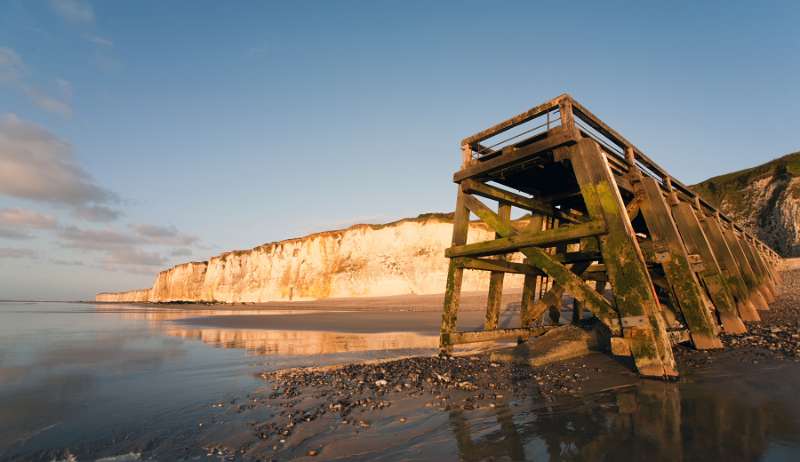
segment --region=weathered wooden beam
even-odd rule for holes
[[[445,251],[445,256],[450,258],[463,256],[478,257],[509,253],[519,251],[523,248],[534,246],[551,246],[560,242],[573,242],[585,237],[601,235],[605,230],[605,225],[601,222],[592,221],[584,223],[547,230],[536,233],[528,233],[512,235],[508,237],[482,242],[453,246]],[[490,222],[484,220],[488,225],[493,226]]]
[[[510,204],[513,206],[533,212],[550,216],[556,216],[567,221],[575,223],[580,221],[569,214],[557,209],[550,204],[535,198],[530,198],[477,181],[468,179],[461,182],[462,189],[467,193]]]
[[[531,309],[535,300],[535,295],[539,289],[543,279],[541,275],[526,274],[524,278],[520,310],[520,326],[526,328],[530,327],[535,320],[531,315]],[[529,233],[537,233],[543,231],[544,221],[544,217],[541,215],[533,214],[524,232]],[[523,263],[529,264],[527,258]]]
[[[672,216],[671,211],[664,199],[659,184],[652,177],[646,177],[636,180],[636,188],[641,210],[656,252],[656,260],[662,268],[677,302],[686,324],[690,331],[693,345],[698,349],[713,349],[722,348],[722,344],[717,334],[716,324],[705,302],[700,284],[689,262],[688,254]]]
[[[460,300],[460,295],[464,270],[451,260],[449,264],[447,279],[444,297],[444,302],[440,333],[440,350],[448,355],[452,350],[451,333],[455,331]],[[454,216],[452,243],[455,246],[465,244],[468,236],[469,222],[469,211],[465,205],[464,200],[465,195],[459,186],[458,190]]]
[[[717,214],[717,221],[720,223],[723,236],[731,251],[736,261],[737,266],[740,270],[744,281],[748,289],[749,297],[756,309],[761,310],[768,310],[768,305],[766,300],[759,290],[759,283],[747,259],[735,233],[735,228],[731,226],[727,226]]]
[[[470,145],[485,140],[516,126],[527,122],[555,109],[564,98],[569,98],[567,94],[563,94],[545,103],[539,105],[529,110],[501,122],[495,125],[463,139],[461,145]]]
[[[540,318],[547,310],[560,310],[563,295],[565,291],[565,287],[560,283],[555,283],[553,287],[540,297],[529,309],[528,316],[535,320]],[[586,269],[590,266],[590,262],[584,262],[573,265],[570,269],[576,276],[580,277]],[[553,316],[553,322],[557,324],[558,320]],[[587,290],[590,290],[587,285]]]
[[[485,330],[492,330],[497,328],[502,299],[504,275],[504,271],[492,271],[490,275],[490,281],[487,299],[487,305],[486,316],[484,326]],[[511,206],[505,202],[500,202],[498,208],[498,218],[510,225]],[[497,262],[503,262],[506,257],[499,255],[495,257]],[[500,237],[497,233],[495,237]]]
[[[540,335],[547,330],[539,326],[534,328],[515,328],[475,331],[468,331],[454,332],[450,333],[448,339],[451,345],[483,342],[503,339],[506,338],[526,338]]]
[[[714,217],[707,217],[702,208],[696,208],[696,215],[712,249],[729,289],[735,300],[739,317],[744,321],[760,321],[760,316],[750,297],[750,293],[732,250],[728,244],[719,221]]]
[[[464,257],[455,257],[452,259],[456,264],[465,269],[480,270],[485,271],[518,274],[541,275],[542,271],[528,264],[501,260]]]
[[[632,226],[606,159],[595,141],[583,138],[571,150],[570,160],[590,216],[593,220],[603,219],[607,226],[607,233],[599,238],[601,250],[609,279],[615,293],[616,307],[622,320],[622,332],[632,354],[637,368],[642,375],[654,377],[676,377],[678,373],[665,325],[660,313],[660,307]]]
[[[696,268],[695,272],[702,281],[718,313],[724,330],[729,333],[738,334],[746,332],[746,327],[738,315],[734,298],[729,289],[710,244],[695,214],[691,204],[678,200],[674,200],[671,207],[675,223],[689,253],[698,255],[702,264],[702,268]]]
[[[592,313],[613,330],[618,330],[619,326],[616,320],[616,314],[610,304],[602,297],[586,285],[584,281],[542,249],[531,245],[526,245],[521,248],[517,245],[516,249],[524,254],[532,265],[540,269],[564,287],[568,291],[585,303]],[[476,199],[464,194],[464,204],[473,212],[505,239],[511,239],[528,236],[528,234],[520,234],[510,223],[500,219],[493,211]],[[543,231],[538,234],[569,230],[596,222],[589,222],[585,224]],[[592,235],[597,235],[595,231]]]
[[[746,256],[760,284],[760,290],[769,304],[775,300],[775,292],[768,274],[767,270],[761,266],[760,262],[756,255],[756,251],[754,250],[746,233],[743,233],[738,236]]]
[[[549,131],[547,137],[539,141],[530,144],[521,148],[516,148],[512,146],[503,149],[501,154],[491,159],[475,163],[455,173],[453,177],[453,182],[460,182],[466,179],[472,178],[487,174],[500,169],[506,168],[514,164],[518,163],[538,154],[575,141],[580,136],[576,132],[566,131],[560,127]]]

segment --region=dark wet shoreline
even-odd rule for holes
[[[87,440],[81,444],[11,457],[3,460],[66,460],[71,454],[83,461],[109,455],[132,454],[135,460],[427,460],[714,460],[792,460],[800,457],[800,400],[794,399],[800,380],[800,271],[784,272],[784,289],[769,311],[761,312],[763,322],[748,325],[748,334],[723,337],[724,350],[697,351],[682,346],[675,348],[681,379],[675,383],[640,379],[625,360],[599,353],[539,367],[492,361],[489,353],[467,354],[450,358],[427,356],[324,367],[280,369],[255,374],[262,385],[252,392],[202,404],[168,425],[157,420],[110,440]],[[199,318],[182,324],[209,322]]]

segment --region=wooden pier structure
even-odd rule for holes
[[[440,348],[448,354],[454,345],[508,338],[526,339],[541,331],[539,321],[548,310],[556,322],[564,293],[574,297],[573,321],[580,322],[587,310],[607,331],[612,354],[630,356],[642,376],[669,378],[678,376],[671,345],[688,341],[697,349],[722,348],[719,332],[741,333],[747,331],[743,321],[759,321],[759,310],[766,310],[776,294],[779,255],[666,172],[649,157],[571,97],[565,94],[462,140],[462,165],[453,178],[458,185],[452,244],[445,254],[450,259],[441,327]],[[463,270],[481,270],[491,272],[484,330],[464,333],[456,330]],[[505,273],[524,274],[519,328],[498,329],[498,321]],[[496,232],[494,241],[467,242],[471,213]]]

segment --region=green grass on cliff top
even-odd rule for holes
[[[770,176],[787,175],[791,177],[800,176],[800,150],[773,160],[758,166],[710,178],[690,187],[714,206],[719,207],[724,200],[737,211],[747,208],[747,199],[744,195],[750,185],[757,180]]]

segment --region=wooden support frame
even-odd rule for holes
[[[716,325],[705,302],[700,284],[689,262],[688,254],[673,218],[656,180],[650,177],[638,179],[634,188],[639,199],[641,211],[647,225],[655,251],[655,260],[662,267],[669,285],[678,304],[675,308],[680,310],[689,329],[692,342],[697,349],[713,349],[722,348],[722,344],[717,335]]]
[[[655,377],[674,377],[678,375],[677,369],[656,295],[628,215],[605,157],[595,141],[583,138],[571,151],[570,160],[581,190],[589,214],[593,219],[602,218],[606,223],[608,234],[599,237],[601,251],[610,283],[613,287],[617,310],[622,320],[635,318],[644,320],[623,330],[623,334],[640,374]]]
[[[736,309],[735,300],[725,280],[716,257],[696,215],[691,204],[676,198],[672,201],[672,213],[677,227],[682,237],[688,252],[698,257],[699,268],[696,264],[696,274],[702,282],[718,314],[723,328],[727,333],[738,334],[746,332],[746,328]]]
[[[742,321],[754,321],[776,293],[775,253],[731,222],[683,184],[672,179],[666,171],[566,94],[462,140],[462,165],[452,178],[459,183],[452,244],[444,254],[450,259],[443,312],[440,345],[447,354],[455,344],[515,337],[521,339],[536,335],[535,322],[548,307],[560,305],[564,292],[574,295],[573,322],[579,322],[585,309],[608,328],[618,352],[627,351],[642,376],[675,378],[677,372],[670,342],[690,339],[697,348],[719,348],[717,315],[724,331],[738,334],[747,330]],[[489,291],[483,332],[459,332],[455,331],[461,283],[465,269],[489,272]],[[524,275],[519,328],[498,329],[500,302],[506,273]],[[468,219],[471,213],[496,232],[494,240],[467,243]],[[528,222],[510,220],[512,206],[532,215]],[[517,131],[528,137],[500,135],[530,121]],[[612,299],[600,293],[606,282],[610,283]],[[558,111],[560,122],[551,128],[549,116]],[[662,306],[657,297],[669,297],[671,302]],[[597,281],[597,291],[586,281]],[[539,125],[546,113],[548,123]]]
[[[722,234],[732,253],[741,272],[743,278],[748,288],[750,299],[757,310],[768,310],[768,303],[759,289],[760,284],[754,273],[746,256],[740,242],[735,233],[735,228],[727,226],[717,216],[717,219],[720,224],[722,230]]]

